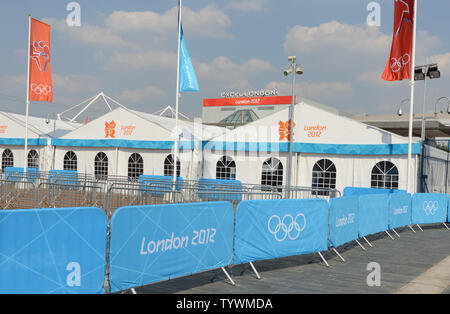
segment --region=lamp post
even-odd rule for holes
[[[400,102],[399,110],[398,108],[397,114],[398,116],[402,116],[403,115],[402,106],[403,103],[408,101],[409,103],[410,99],[408,98],[405,99]]]
[[[53,113],[49,113],[47,116],[45,123],[48,124],[50,123],[50,116],[53,116],[53,132],[51,138],[55,138],[56,136],[55,131],[56,133],[56,120],[61,118],[60,117],[58,114]],[[54,169],[55,164],[55,150],[53,147],[53,156],[52,160],[51,169]]]
[[[450,99],[448,97],[444,96],[437,99],[436,103],[435,101],[434,113],[436,117],[437,115],[437,105],[441,100],[446,99],[449,105],[449,107],[447,109],[447,113],[450,114]]]
[[[445,182],[445,194],[447,194],[448,178],[448,168],[450,149],[450,140],[447,140],[447,159],[446,163]],[[449,105],[449,106],[447,109],[447,113],[450,114],[450,100],[448,97],[444,96],[439,98],[438,98],[436,102],[435,103],[434,114],[436,118],[437,116],[437,105],[441,100],[446,99]]]
[[[421,142],[422,146],[421,157],[420,170],[421,178],[419,183],[420,185],[420,191],[423,191],[423,182],[424,176],[423,178],[424,148],[424,144],[426,135],[425,116],[426,92],[427,85],[426,82],[426,77],[433,79],[440,78],[440,72],[437,64],[425,64],[427,65],[415,66],[414,81],[424,80],[424,99],[422,107],[422,112],[421,135]]]
[[[425,122],[425,116],[424,118],[425,112],[426,101],[427,83],[426,78],[435,79],[440,78],[440,72],[437,64],[435,63],[433,64],[428,64],[415,67],[415,71],[414,78],[415,81],[423,80],[424,82],[424,100],[422,108],[422,113],[421,136],[422,143],[425,139],[425,133],[426,129]]]
[[[291,63],[288,69],[283,72],[286,77],[292,73],[292,101],[291,105],[289,109],[289,155],[287,165],[287,169],[286,184],[288,191],[287,191],[290,196],[291,178],[292,163],[293,147],[293,137],[294,119],[296,96],[295,88],[296,82],[296,75],[302,75],[303,73],[302,69],[297,65],[296,60],[296,56],[291,56],[287,58]]]

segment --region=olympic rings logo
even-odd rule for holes
[[[45,96],[49,95],[52,91],[52,87],[48,85],[38,84],[31,84],[31,91],[37,95],[45,95]]]
[[[301,233],[306,227],[306,218],[301,212],[294,219],[292,215],[288,214],[283,217],[283,219],[276,215],[271,216],[268,222],[268,229],[270,233],[274,235],[276,241],[281,242],[285,241],[287,237],[291,240],[295,240],[298,239]],[[302,228],[298,222],[299,217],[302,217],[303,222],[302,223]]]
[[[438,201],[424,201],[423,205],[423,209],[425,212],[425,213],[427,216],[434,215],[438,209],[439,205]]]
[[[391,61],[393,61],[390,65],[391,70],[395,73],[396,72],[400,72],[398,71],[402,70],[405,65],[409,64],[410,60],[411,59],[409,54],[407,53],[402,56],[398,58],[393,57],[392,59],[391,57]]]

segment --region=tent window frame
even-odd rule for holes
[[[398,167],[393,163],[389,161],[386,160],[378,162],[372,169],[371,174],[371,188],[382,189],[392,189],[397,190],[399,187],[399,174]]]
[[[170,154],[165,158],[164,163],[164,176],[168,176],[173,177],[174,173],[174,164],[173,159],[174,161],[174,155],[172,154]],[[177,156],[177,177],[180,177],[181,175],[181,163],[179,158]]]
[[[330,189],[336,189],[337,172],[335,164],[331,160],[327,159],[321,159],[317,161],[313,167],[312,174],[312,195],[326,196],[330,196]]]
[[[27,167],[33,169],[39,169],[39,154],[36,150],[32,149],[34,150],[30,150],[27,156]]]
[[[77,157],[76,153],[72,151],[68,151],[65,155],[64,157],[63,164],[63,170],[68,171],[77,171],[78,166]]]
[[[221,180],[236,180],[236,164],[232,157],[227,156],[223,156],[217,161],[216,168],[216,179]]]
[[[2,156],[2,173],[4,173],[6,167],[14,167],[14,155],[12,151],[8,148],[7,148],[3,151]]]
[[[262,165],[261,176],[261,185],[268,187],[281,187],[283,184],[283,174],[284,168],[282,162],[276,158],[272,157],[265,160]],[[264,190],[273,190],[267,188]],[[281,192],[281,189],[276,189],[280,192]]]
[[[108,174],[109,162],[107,154],[103,152],[100,152],[96,154],[94,162],[94,171],[95,179],[98,180],[102,181],[106,181],[108,177]]]

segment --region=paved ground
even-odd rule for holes
[[[258,280],[248,267],[243,265],[238,265],[228,268],[237,286],[232,286],[221,271],[216,270],[181,278],[136,289],[137,293],[180,294],[268,294],[337,293],[341,294],[366,293],[393,293],[415,279],[428,270],[450,256],[450,232],[442,226],[434,226],[422,227],[425,232],[414,233],[407,228],[400,230],[400,238],[395,237],[394,241],[384,234],[368,237],[372,244],[372,249],[365,242],[366,252],[354,244],[338,249],[346,261],[342,262],[335,254],[330,252],[324,255],[330,265],[328,269],[317,254],[264,261],[254,263],[262,278]],[[381,268],[381,286],[368,287],[366,280],[370,272],[366,268],[369,262],[378,262]],[[450,295],[450,280],[445,279],[441,276],[439,285],[445,287],[438,290]]]

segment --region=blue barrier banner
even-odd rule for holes
[[[133,206],[120,208],[114,214],[111,221],[110,261],[110,284],[111,292],[115,292],[204,271],[226,266],[232,264],[234,212],[233,206],[227,202],[206,202],[204,203],[193,203],[146,206]]]
[[[367,188],[355,187],[345,187],[344,190],[343,195],[346,196],[357,196],[371,194],[389,194],[406,193],[406,190],[386,189]]]
[[[104,212],[97,208],[61,208],[55,209],[11,210],[0,211],[0,294],[41,294],[104,293],[104,286],[106,264],[107,222]]]
[[[241,201],[236,210],[235,243],[235,264],[239,264],[261,260],[278,258],[328,250],[328,206],[327,201],[320,199],[312,200],[269,200]]]
[[[445,222],[447,217],[447,198],[446,194],[441,194],[415,193],[412,198],[412,224],[425,224],[438,223]]]
[[[375,194],[371,195],[361,195],[359,198],[359,236],[361,237],[369,235],[374,234],[388,230],[389,212],[389,194]]]
[[[50,183],[64,184],[69,185],[76,185],[78,181],[78,172],[76,171],[62,170],[50,170],[48,173],[48,178],[50,181]]]
[[[242,185],[241,181],[235,180],[227,180],[213,179],[201,178],[198,182],[198,197],[209,200],[217,200],[238,201],[242,200]]]
[[[4,175],[4,179],[10,181],[21,181],[23,177],[24,169],[25,168],[13,167],[6,167],[5,170]],[[35,168],[27,168],[27,170],[26,177],[28,182],[36,182],[36,179],[40,177],[39,169]]]
[[[337,248],[338,247],[344,244],[352,241],[358,239],[358,227],[359,223],[358,218],[358,197],[344,197],[340,198],[332,198],[330,201],[330,219],[329,223],[330,239],[330,246]]]
[[[389,229],[392,229],[404,227],[411,223],[411,212],[412,199],[411,194],[407,193],[401,193],[403,194],[397,193],[399,194],[391,194],[389,200]]]
[[[450,222],[450,199],[448,199],[448,209],[447,218],[447,222]]]
[[[173,177],[169,176],[141,175],[139,178],[139,182],[141,186],[141,191],[150,193],[155,196],[160,197],[164,196],[164,194],[173,191]],[[176,177],[175,187],[176,191],[180,191],[182,187],[184,181],[182,177]]]

